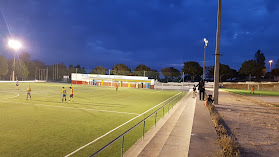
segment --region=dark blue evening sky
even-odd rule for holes
[[[216,40],[217,12],[218,0],[0,0],[0,7],[3,11],[10,27],[12,35],[23,43],[23,51],[29,52],[32,59],[37,59],[49,64],[56,62],[62,62],[66,64],[80,64],[88,69],[101,65],[109,69],[114,65],[120,63],[128,65],[132,70],[139,64],[144,64],[158,70],[164,67],[173,66],[181,70],[184,61],[198,61],[202,67],[203,61],[204,36],[210,41],[207,48],[206,65],[213,65]],[[243,61],[253,58],[255,53],[259,48],[265,55],[267,64],[270,59],[277,60],[279,56],[279,0],[223,0],[222,11],[221,46],[221,63],[227,64],[238,70]],[[13,53],[7,46],[7,41],[10,36],[4,18],[0,15],[0,54],[11,58]]]

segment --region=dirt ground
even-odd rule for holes
[[[242,96],[237,95],[226,92],[220,92],[219,97],[219,105],[216,105],[216,108],[222,117],[232,133],[237,139],[237,140],[240,145],[241,156],[255,157],[262,156],[279,156],[279,107],[270,106],[262,105],[256,101],[251,101],[257,98]],[[267,101],[271,98],[265,97],[267,98],[261,97],[256,100]],[[279,97],[273,97],[272,102],[279,102]]]

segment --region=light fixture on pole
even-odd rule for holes
[[[270,72],[271,70],[271,65],[273,62],[273,60],[271,60],[269,61],[270,65]]]
[[[21,44],[19,41],[11,39],[11,40],[8,41],[8,44],[10,48],[14,49],[15,53],[14,51],[14,55],[13,70],[12,77],[12,81],[15,81],[15,55],[18,49],[20,49],[22,45]]]
[[[206,53],[206,49],[208,42],[208,41],[205,37],[204,40],[205,44],[204,49],[204,58],[203,71],[203,81],[205,78],[205,61]]]

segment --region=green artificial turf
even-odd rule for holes
[[[235,89],[224,89],[224,90],[238,94],[245,95],[249,95],[254,96],[252,95],[256,96],[254,95],[259,96],[257,95],[266,96],[279,96],[279,91],[267,91],[255,90],[254,94],[250,92],[252,91],[251,90]]]
[[[126,122],[180,92],[177,91],[168,91],[148,90],[128,88],[120,88],[116,93],[115,88],[86,86],[84,85],[74,85],[74,98],[73,102],[62,103],[61,93],[63,85],[67,91],[67,100],[70,92],[70,84],[48,83],[20,83],[19,89],[16,89],[15,83],[0,83],[0,142],[1,140],[0,152],[1,156],[64,156],[99,137],[118,126]],[[134,125],[164,104],[164,103],[145,114],[137,118],[83,149],[74,154],[73,156],[89,156],[115,138]],[[125,136],[124,143],[124,151],[131,147],[143,134],[143,124],[130,132]],[[122,138],[102,152],[99,156],[120,156],[121,152]],[[146,121],[145,132],[154,125],[155,115],[154,115]],[[32,100],[26,100],[26,90],[29,84],[32,89]],[[157,115],[157,120],[163,116],[162,109]],[[165,114],[169,108],[165,107]]]

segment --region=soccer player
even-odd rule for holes
[[[69,102],[72,102],[73,100],[73,96],[74,92],[73,91],[73,87],[70,87],[71,95],[70,93],[70,98]]]
[[[31,101],[31,88],[32,87],[28,86],[27,91],[27,96],[26,100],[28,100],[28,94],[29,96]]]
[[[64,100],[64,98],[66,103],[66,90],[63,86],[62,89],[62,103]]]
[[[16,86],[19,91],[19,81],[17,79]]]
[[[118,91],[118,84],[116,84],[116,91]]]

